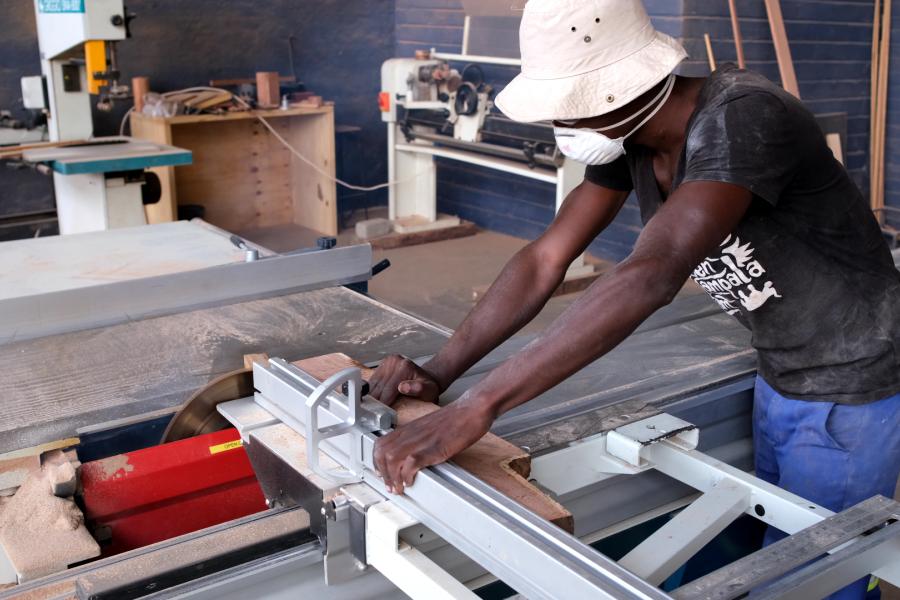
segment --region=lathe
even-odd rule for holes
[[[837,515],[751,476],[750,416],[755,360],[746,332],[702,295],[686,296],[653,317],[617,350],[544,395],[504,415],[493,428],[493,464],[507,465],[498,479],[484,473],[485,455],[425,469],[403,496],[387,494],[371,463],[373,442],[412,409],[389,409],[366,397],[366,367],[390,352],[423,358],[436,351],[450,332],[353,291],[373,275],[369,246],[331,248],[329,243],[299,254],[276,255],[260,247],[231,247],[227,234],[212,232],[209,245],[222,244],[222,264],[85,286],[77,276],[62,290],[33,286],[0,296],[0,367],[6,395],[0,433],[1,460],[26,460],[47,449],[36,475],[81,462],[74,502],[97,551],[53,572],[22,577],[13,556],[6,556],[5,583],[22,580],[0,598],[289,598],[400,598],[508,597],[516,592],[530,598],[734,598],[753,588],[765,598],[815,598],[869,572],[893,583],[900,582],[900,506],[885,498],[874,498]],[[679,567],[742,514],[792,533],[786,540],[687,582],[679,579]],[[496,364],[530,341],[527,336],[512,339],[479,363],[445,393],[442,402],[453,401]],[[657,523],[617,561],[594,549],[619,533],[653,521]],[[504,478],[514,479],[525,493],[513,499]],[[60,477],[55,490],[71,503]]]
[[[468,54],[468,42],[464,40],[462,54],[441,53],[434,50],[417,52],[416,58],[394,58],[384,62],[381,73],[382,89],[379,98],[382,120],[387,125],[388,165],[389,180],[396,183],[389,188],[389,216],[396,232],[406,233],[451,227],[461,224],[457,216],[439,214],[437,210],[437,175],[435,159],[461,162],[555,185],[555,207],[558,211],[567,195],[583,181],[584,165],[563,156],[557,147],[551,123],[522,124],[514,122],[493,110],[493,89],[485,81],[484,67],[519,64],[518,59]],[[593,270],[580,256],[569,268],[568,278],[591,274]],[[470,20],[467,16],[465,28],[468,32]],[[459,70],[451,65],[465,65]]]

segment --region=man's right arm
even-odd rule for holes
[[[563,280],[569,266],[616,216],[628,196],[628,192],[613,190],[585,181],[569,194],[554,221],[543,235],[516,253],[487,292],[440,351],[421,368],[402,356],[387,357],[373,375],[370,382],[372,396],[390,405],[400,393],[432,401],[465,371],[531,321],[540,311]]]

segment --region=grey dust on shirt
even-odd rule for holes
[[[900,392],[900,277],[874,215],[842,164],[835,159],[813,114],[798,100],[762,76],[725,65],[710,76],[699,95],[697,106],[690,120],[672,192],[685,181],[726,182],[752,191],[754,197],[746,216],[718,249],[698,265],[691,276],[724,309],[752,331],[752,345],[758,350],[760,375],[781,394],[791,398],[858,404],[881,400]],[[593,183],[619,190],[635,190],[645,225],[667,199],[662,196],[653,171],[652,154],[646,149],[632,144],[624,157],[611,164],[587,168],[585,177]]]

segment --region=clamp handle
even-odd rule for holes
[[[361,370],[355,366],[335,373],[318,386],[308,397],[305,404],[306,420],[307,465],[317,474],[333,482],[344,484],[361,481],[362,463],[362,444],[360,436],[350,435],[351,444],[348,469],[326,469],[319,464],[319,444],[324,440],[349,433],[356,425],[359,416],[363,385]],[[318,408],[325,403],[332,392],[346,398],[346,417],[343,423],[339,423],[319,429]],[[344,385],[345,393],[341,393],[340,388]]]

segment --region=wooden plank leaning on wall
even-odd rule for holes
[[[871,75],[872,79],[870,91],[871,95],[870,107],[871,115],[870,140],[870,199],[871,207],[882,224],[883,224],[885,200],[885,154],[887,110],[892,16],[892,0],[875,0],[873,26],[872,59]]]

